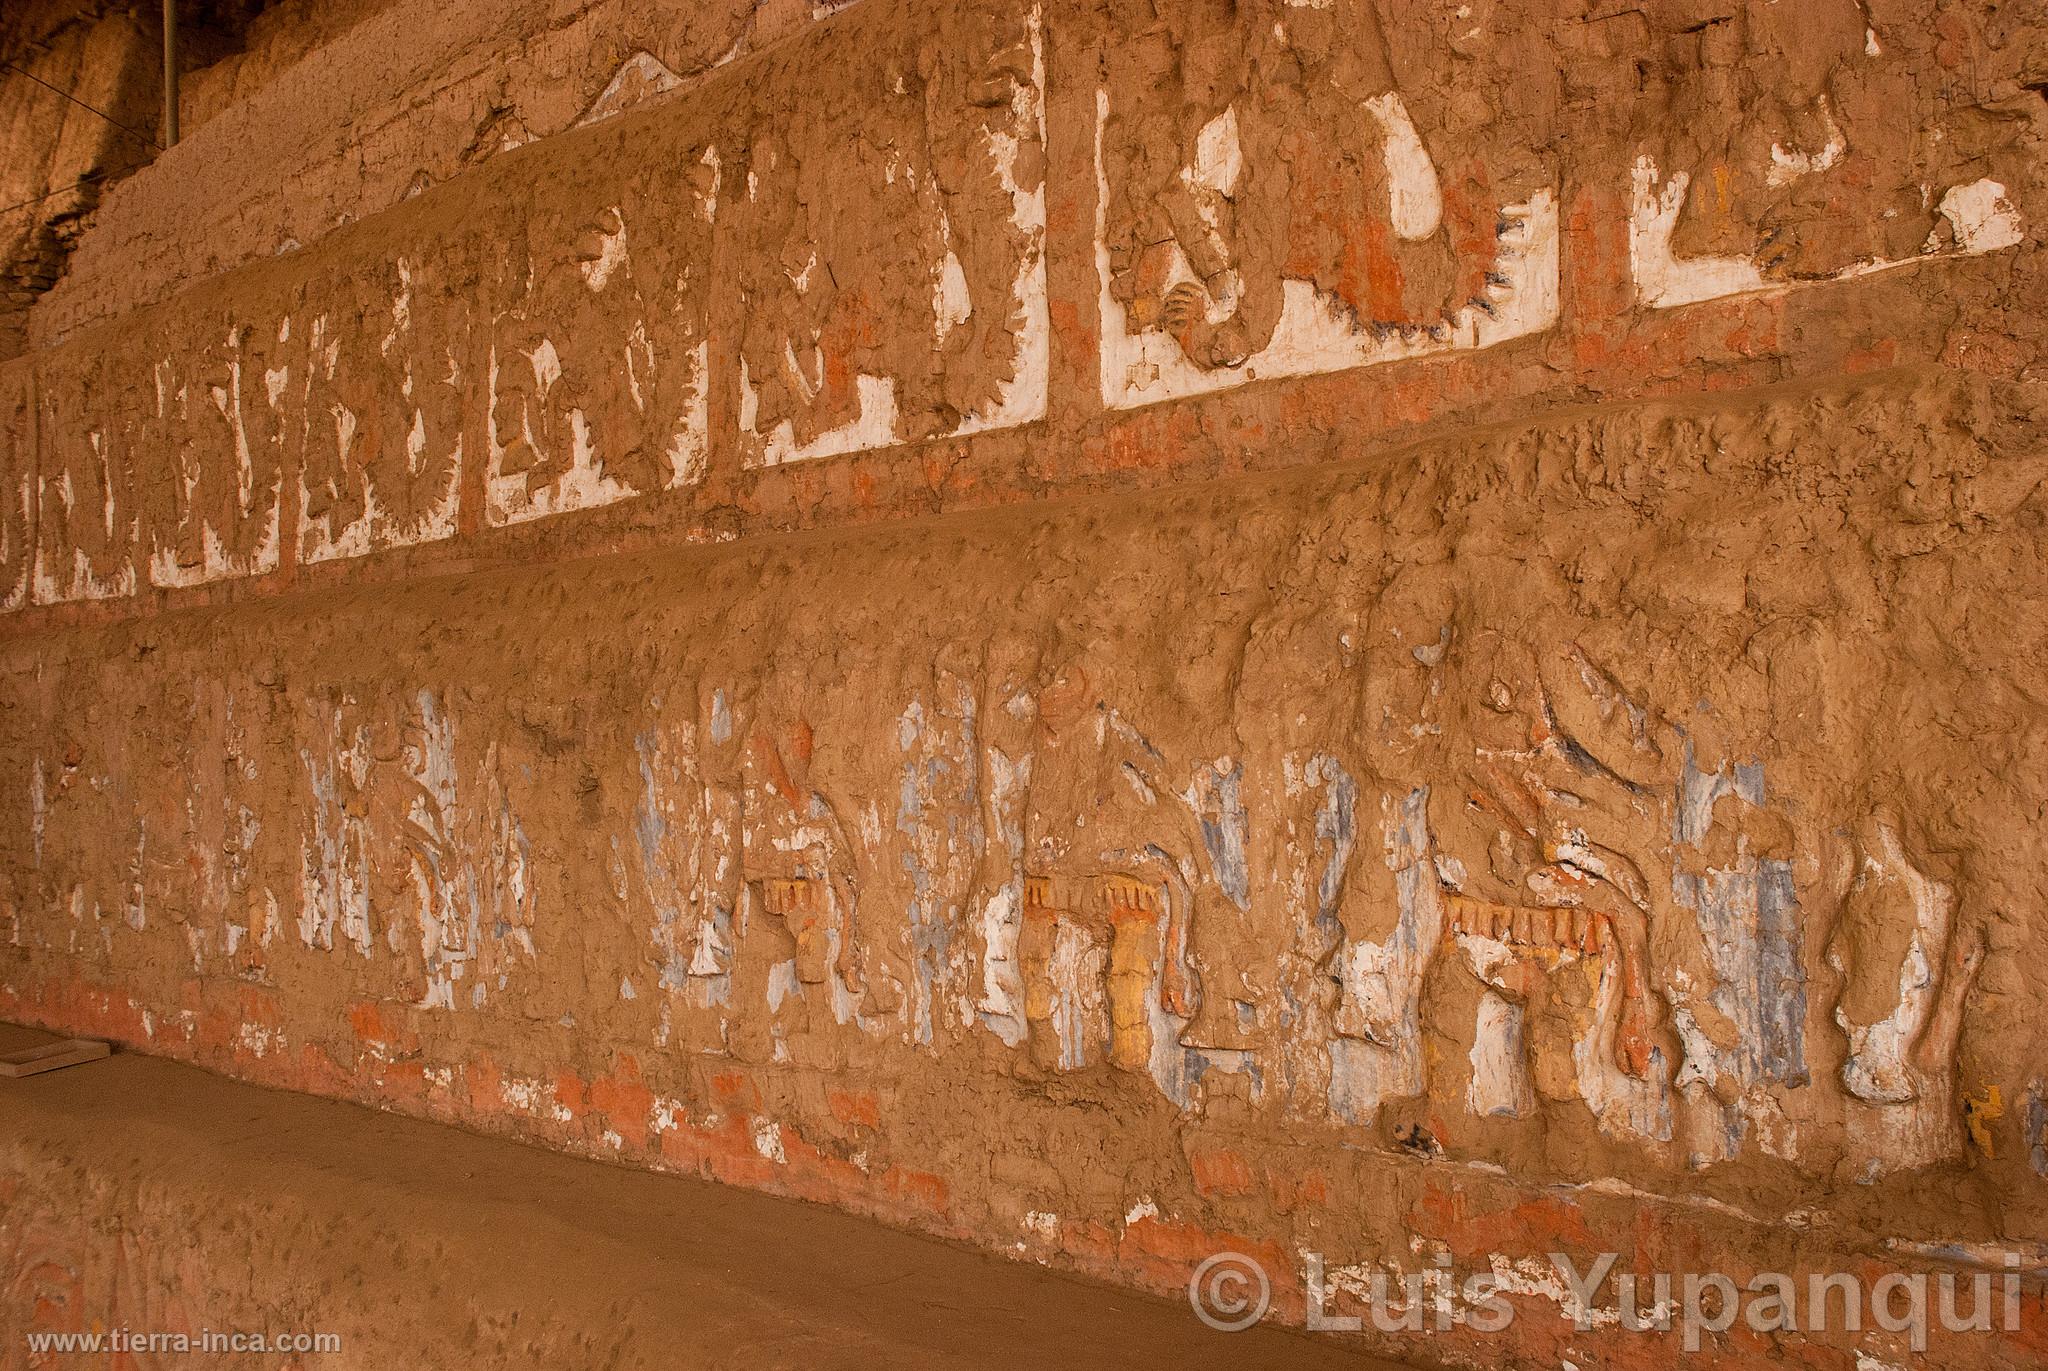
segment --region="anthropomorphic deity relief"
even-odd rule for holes
[[[913,47],[889,45],[846,73],[853,99],[766,117],[751,135],[734,185],[732,214],[743,303],[740,422],[751,462],[767,465],[1030,422],[1044,413],[1049,372],[1049,321],[1044,264],[1045,222],[1042,35],[1038,13],[943,13]],[[829,147],[838,154],[799,158],[795,149]]]
[[[493,523],[510,523],[672,488],[701,478],[708,451],[708,351],[706,308],[711,252],[711,226],[720,194],[720,156],[708,146],[690,151],[680,195],[623,194],[622,203],[568,214],[536,209],[499,264],[488,375],[489,516]]]
[[[1419,786],[1404,796],[1385,795],[1377,824],[1381,849],[1364,860],[1380,859],[1395,880],[1396,921],[1383,938],[1351,940],[1341,945],[1332,961],[1341,996],[1332,1027],[1329,1098],[1332,1114],[1346,1123],[1370,1124],[1387,1101],[1422,1095],[1427,1083],[1421,1012],[1424,982],[1445,933],[1445,899],[1433,862],[1427,812],[1430,790]]]
[[[1149,1073],[1176,1099],[1187,1089],[1180,1032],[1195,1014],[1197,998],[1187,959],[1188,927],[1195,914],[1195,865],[1201,845],[1194,818],[1169,785],[1166,759],[1101,696],[1081,665],[1069,663],[1038,684],[1023,681],[990,713],[986,733],[996,784],[991,787],[993,841],[984,894],[1016,892],[1016,918],[984,925],[995,984],[989,996],[1023,1019],[1022,1038],[1033,1060],[1048,1070],[1078,1070],[1106,1060],[1121,1070]]]
[[[272,731],[281,708],[277,696],[254,681],[220,679],[195,671],[159,696],[151,713],[164,722],[134,743],[151,749],[130,762],[154,773],[181,777],[179,788],[151,793],[138,814],[146,840],[138,851],[141,897],[153,924],[171,926],[193,974],[269,981],[271,950],[282,932],[288,940],[291,903],[298,884],[298,798],[289,787],[271,783],[270,760],[279,738]]]
[[[1607,1064],[1638,1081],[1651,1077],[1659,1049],[1652,1036],[1660,1016],[1648,982],[1650,920],[1657,903],[1643,870],[1620,849],[1635,846],[1633,829],[1652,832],[1629,801],[1655,781],[1647,763],[1668,740],[1650,736],[1648,715],[1626,700],[1597,670],[1574,653],[1559,699],[1552,699],[1534,661],[1511,649],[1498,660],[1485,705],[1502,716],[1510,731],[1478,752],[1455,792],[1464,812],[1443,822],[1443,832],[1485,843],[1439,854],[1439,876],[1445,888],[1448,930],[1477,975],[1514,1003],[1526,1003],[1533,980],[1583,956],[1617,982],[1619,1007]],[[1590,695],[1590,714],[1603,727],[1590,746],[1614,740],[1627,748],[1610,763],[1565,729],[1565,690]],[[1485,1084],[1475,1077],[1474,1090],[1483,1096]],[[1480,1112],[1501,1112],[1496,1100]]]
[[[197,699],[198,737],[221,740],[218,749],[203,746],[192,749],[193,755],[218,759],[218,771],[187,798],[189,821],[196,841],[209,852],[205,909],[221,912],[221,952],[239,976],[266,980],[271,946],[283,929],[293,885],[295,851],[289,842],[295,810],[288,790],[264,782],[275,703],[260,686],[252,690],[229,685],[202,689]]]
[[[33,596],[38,604],[133,595],[138,583],[137,560],[140,515],[135,495],[132,444],[135,426],[123,404],[119,354],[109,350],[71,367],[53,368],[40,387],[40,459],[37,464],[36,547]]]
[[[983,693],[976,664],[965,650],[949,650],[934,662],[913,664],[905,702],[893,718],[895,788],[858,806],[869,965],[867,1011],[878,1018],[895,1004],[902,1040],[928,1050],[943,1050],[946,1037],[979,1030],[974,1001],[986,969],[970,927],[977,904],[977,881],[988,870],[985,787],[991,781],[982,757]],[[879,666],[861,671],[871,679],[881,674]]]
[[[0,612],[21,608],[29,601],[36,550],[33,536],[36,498],[35,421],[27,369],[15,366],[0,373]]]
[[[1110,54],[1109,79],[1099,98],[1098,169],[1104,200],[1097,232],[1104,314],[1103,392],[1110,406],[1135,405],[1266,377],[1341,369],[1442,350],[1476,348],[1549,327],[1558,311],[1555,176],[1526,151],[1505,145],[1523,130],[1519,121],[1460,119],[1452,102],[1434,102],[1439,126],[1419,128],[1406,97],[1407,84],[1470,80],[1489,62],[1485,51],[1427,51],[1400,69],[1373,1],[1204,3],[1177,7]]]
[[[254,327],[209,311],[196,321],[151,337],[148,382],[152,389],[141,428],[153,451],[169,459],[144,492],[148,511],[146,548],[152,583],[166,588],[273,571],[280,562],[282,486],[287,458],[288,406],[298,401],[285,322]]]
[[[1960,914],[1956,887],[1932,874],[1908,850],[1898,816],[1880,812],[1856,824],[1836,879],[1841,891],[1841,911],[1827,954],[1844,981],[1832,1015],[1849,1042],[1841,1077],[1845,1090],[1868,1109],[1852,1114],[1849,1127],[1873,1174],[1931,1164],[1959,1154],[1963,1129],[1956,1091],[1956,1056],[1965,1006],[1985,953],[1985,930]]]
[[[365,958],[390,956],[403,968],[401,980],[422,1008],[477,1008],[506,988],[513,968],[534,961],[536,896],[531,845],[511,804],[499,747],[462,742],[440,696],[424,689],[413,696],[360,704],[346,696],[315,710],[300,750],[310,793],[311,824],[302,841],[299,929],[301,940],[314,949],[349,947]]]
[[[374,762],[370,726],[343,700],[325,710],[299,748],[308,790],[308,830],[303,836],[297,920],[299,939],[309,948],[325,951],[347,946],[363,957],[371,956],[373,933],[371,914],[375,833],[369,812],[369,789]]]
[[[446,538],[454,533],[463,450],[463,393],[470,307],[454,288],[467,245],[450,243],[443,252],[419,261],[397,257],[385,271],[340,279],[292,317],[279,343],[303,351],[302,512],[298,532],[301,560],[315,562]]]
[[[1866,0],[1818,0],[1794,6],[1747,0],[1734,6],[1681,3],[1667,8],[1663,36],[1670,99],[1658,105],[1634,171],[1631,249],[1638,292],[1646,304],[1666,307],[1802,281],[1839,279],[1935,255],[1988,253],[2020,242],[2025,229],[2004,182],[2019,124],[2008,117],[1953,118],[1952,92],[1929,79],[1940,67],[1925,51],[1929,35],[1885,24]]]
[[[1687,894],[1694,889],[1681,848],[1696,845],[1679,781],[1691,761],[1684,737],[1652,710],[1639,704],[1576,647],[1544,647],[1533,655],[1513,646],[1497,656],[1483,707],[1500,718],[1493,747],[1482,744],[1462,782],[1462,805],[1442,816],[1438,868],[1449,903],[1449,932],[1470,969],[1487,986],[1481,1012],[1502,1039],[1522,1038],[1521,1051],[1476,1039],[1468,1101],[1476,1113],[1517,1115],[1535,1098],[1578,1098],[1611,1130],[1662,1141],[1675,1135],[1674,1096],[1695,1075],[1710,1083],[1721,1068],[1714,1053],[1738,1051],[1758,996],[1787,993],[1752,973],[1759,943],[1796,956],[1797,942],[1780,926],[1759,930],[1756,900],[1726,911],[1730,928],[1713,930],[1726,955],[1746,941],[1750,955],[1727,968],[1706,965],[1708,932]],[[1711,882],[1725,879],[1715,860],[1736,864],[1754,854],[1733,852],[1698,862]],[[1710,801],[1697,821],[1702,830],[1718,817]]]
[[[489,745],[465,775],[459,764],[454,725],[430,691],[420,691],[401,740],[401,782],[404,791],[401,841],[406,860],[406,876],[419,933],[427,1006],[454,1007],[458,981],[466,980],[469,1000],[480,1007],[488,994],[505,989],[508,964],[533,958],[534,891],[530,849],[523,828],[510,806],[496,745]]]
[[[30,757],[26,775],[28,834],[25,866],[15,874],[14,890],[34,908],[59,912],[65,917],[44,925],[52,944],[74,957],[96,948],[110,949],[121,929],[140,933],[151,925],[149,870],[165,856],[174,837],[163,823],[153,825],[131,777],[129,740],[106,727],[97,710],[88,710],[62,727],[48,730]]]
[[[699,718],[695,691],[667,692],[649,702],[654,716],[634,738],[641,785],[633,815],[632,854],[619,862],[614,876],[621,898],[631,904],[637,888],[639,914],[650,919],[655,955],[655,985],[672,1002],[663,1025],[693,1050],[723,1050],[727,1045],[727,1016],[733,1004],[733,960],[739,908],[720,876],[738,866],[734,846],[739,833],[737,789],[707,784],[710,750],[731,744],[731,719],[724,691],[712,692]],[[623,983],[629,995],[636,977],[629,974]]]
[[[663,1007],[661,1044],[815,1066],[839,1061],[855,1034],[884,1034],[894,1025],[906,1045],[935,1046],[942,1028],[972,1025],[967,940],[960,934],[980,856],[973,756],[975,701],[966,679],[942,670],[890,717],[893,696],[868,691],[850,711],[835,711],[838,731],[822,741],[796,706],[789,679],[773,675],[664,695],[651,703],[655,718],[636,737],[642,788],[634,819],[636,858],[622,861],[613,878],[630,901],[639,889],[650,915]],[[691,699],[698,705],[693,719],[677,715]]]
[[[814,733],[800,712],[782,706],[783,688],[772,682],[736,691],[722,686],[707,689],[700,758],[711,844],[691,959],[711,977],[728,977],[732,1007],[720,1032],[731,1036],[730,1049],[746,1057],[829,1064],[844,1047],[838,1030],[861,1020],[870,984],[861,927],[861,892],[852,833],[835,801],[813,783]],[[765,1022],[756,1007],[764,1002],[769,1012]]]
[[[1240,642],[1233,634],[1191,648],[1191,675],[1211,678],[1220,667],[1229,690],[1220,724],[1175,734],[1175,746],[1210,758],[1196,767],[1179,797],[1196,821],[1202,855],[1188,957],[1202,988],[1198,1011],[1180,1038],[1201,1061],[1204,1110],[1277,1109],[1306,1120],[1327,1121],[1335,1079],[1340,1094],[1393,1064],[1378,1054],[1419,1060],[1420,1036],[1398,1031],[1406,996],[1390,994],[1385,1017],[1369,1024],[1342,992],[1340,968],[1348,946],[1397,939],[1404,884],[1382,841],[1394,839],[1409,784],[1398,761],[1374,747],[1366,729],[1368,689],[1390,679],[1377,663],[1358,661],[1344,645],[1356,636],[1342,628],[1357,613],[1378,614],[1395,598],[1381,587],[1265,604]]]
[[[1443,713],[1429,725],[1472,749],[1454,772],[1384,817],[1388,866],[1399,874],[1400,921],[1387,940],[1351,943],[1339,964],[1344,988],[1331,1098],[1340,1116],[1366,1122],[1383,1101],[1437,1092],[1416,1040],[1428,1014],[1470,1015],[1461,1026],[1440,1029],[1472,1043],[1461,1077],[1464,1107],[1477,1118],[1527,1118],[1548,1101],[1578,1101],[1610,1134],[1677,1146],[1699,1165],[1732,1155],[1749,1139],[1776,1147],[1783,1131],[1772,1087],[1804,1085],[1804,979],[1788,825],[1767,806],[1760,768],[1743,764],[1702,771],[1684,731],[1637,701],[1573,644],[1527,647],[1482,636],[1433,648],[1449,670]]]

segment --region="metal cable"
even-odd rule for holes
[[[113,0],[82,0],[75,11],[51,24],[35,36],[28,37],[21,46],[0,56],[0,63],[12,65],[28,58],[31,53],[49,53],[66,32],[82,24],[91,24],[103,18],[114,6]]]
[[[147,164],[147,159],[108,170],[92,172],[68,185],[4,208],[0,208],[0,216],[7,215],[49,199],[119,175]]]
[[[163,151],[163,146],[147,135],[117,120],[11,61],[0,62],[0,67],[24,76],[65,99],[104,120],[118,129],[140,139],[159,151]]]

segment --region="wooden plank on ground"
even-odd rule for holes
[[[41,1046],[0,1056],[0,1077],[22,1077],[81,1064],[109,1056],[110,1046],[104,1041],[80,1039],[67,1039]]]

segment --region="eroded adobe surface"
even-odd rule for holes
[[[958,6],[938,21],[870,1],[687,95],[507,155],[376,218],[0,371],[7,468],[4,1011],[309,1088],[827,1201],[1163,1289],[1218,1246],[1381,1271],[1504,1269],[1518,1283],[1513,1355],[1622,1366],[1660,1347],[1559,1322],[1545,1252],[1620,1249],[1636,1269],[1795,1270],[2039,1260],[2048,1140],[2041,1032],[2041,751],[2040,29],[2001,8],[1663,5],[1606,15],[1560,6]],[[1880,1330],[1796,1348],[1822,1366],[1899,1354]],[[1426,1354],[1498,1365],[1503,1343],[1453,1333]],[[1965,1347],[1986,1364],[2026,1365],[2039,1332]],[[1730,1366],[1793,1349],[1736,1333],[1718,1347]]]

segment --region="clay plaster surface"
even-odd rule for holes
[[[884,1365],[935,1370],[988,1363],[990,1350],[1067,1366],[1112,1365],[1135,1348],[1174,1355],[1187,1366],[1365,1370],[1389,1365],[1273,1328],[1222,1340],[1186,1316],[1185,1307],[1067,1279],[793,1203],[566,1159],[456,1130],[230,1082],[169,1063],[125,1054],[92,1074],[57,1075],[11,1092],[0,1134],[0,1186],[9,1220],[0,1230],[14,1334],[0,1365],[21,1366],[21,1333],[100,1329],[322,1331],[341,1340],[319,1359],[332,1367],[375,1368],[425,1360],[547,1367],[594,1356],[696,1368]],[[364,1297],[340,1303],[309,1297],[337,1258],[364,1272]],[[0,1024],[0,1045],[11,1051],[35,1037]]]
[[[2048,1192],[2048,1084],[2038,1069],[2042,331],[2041,65],[2023,22],[1972,6],[1927,21],[1857,4],[1674,6],[1589,16],[1569,6],[960,6],[940,22],[871,0],[702,84],[515,150],[344,231],[0,370],[0,843],[0,1009],[274,1081],[840,1205],[1030,1258],[1167,1290],[1219,1245],[1252,1244],[1282,1271],[1341,1231],[1352,1274],[1500,1263],[1553,1318],[1562,1295],[1518,1264],[1624,1232],[1645,1270],[1674,1244],[1760,1270],[1900,1251],[2033,1263]],[[1818,1343],[1823,1366],[1896,1355],[1876,1338]],[[1621,1356],[1531,1340],[1532,1358]],[[1440,1355],[1498,1364],[1478,1341]]]

